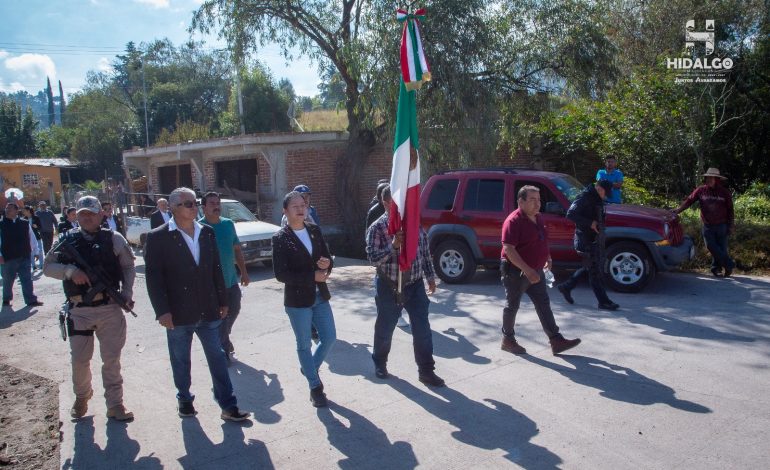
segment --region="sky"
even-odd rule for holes
[[[22,90],[35,94],[46,87],[46,76],[51,78],[54,95],[58,95],[57,81],[61,80],[66,96],[83,88],[88,70],[106,70],[117,54],[123,53],[128,42],[147,43],[155,39],[169,38],[176,46],[190,39],[188,29],[194,11],[203,0],[0,0],[0,91],[11,92]],[[287,65],[276,46],[259,51],[258,56],[270,69],[275,79],[288,78],[292,83],[297,94],[303,96],[315,96],[318,92],[319,78],[315,66],[304,58]],[[206,47],[218,48],[224,45],[214,37],[204,37],[197,33],[191,38],[206,41]]]

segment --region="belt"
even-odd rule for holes
[[[77,295],[69,297],[68,300],[74,307],[92,307],[104,305],[109,303],[109,297],[103,293],[97,293],[94,297],[90,302],[83,302],[83,295]]]

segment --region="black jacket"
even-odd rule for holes
[[[594,243],[597,239],[597,234],[591,227],[594,220],[598,223],[600,231],[604,231],[605,213],[605,204],[592,183],[582,191],[571,205],[567,212],[566,217],[577,225],[574,238],[574,246],[577,252],[588,252],[590,245]]]
[[[171,313],[174,325],[188,325],[202,321],[214,321],[220,319],[219,307],[228,305],[226,291],[214,232],[209,226],[203,226],[199,235],[200,253],[200,261],[197,266],[186,243],[178,230],[170,231],[168,223],[148,232],[145,249],[146,283],[149,296],[157,318],[166,313]]]
[[[166,223],[164,219],[160,210],[157,210],[151,214],[150,219],[151,229],[154,229]],[[168,212],[170,218],[171,214],[172,213]]]
[[[316,286],[324,300],[328,300],[331,296],[328,288],[325,282],[321,283],[315,282],[315,272],[318,268],[316,263],[321,256],[332,259],[320,229],[317,225],[305,223],[306,228],[310,236],[313,249],[312,258],[300,240],[289,226],[285,226],[272,237],[273,257],[273,266],[276,279],[285,284],[284,295],[284,305],[288,307],[311,307],[315,302]],[[331,264],[327,271],[331,273]]]
[[[116,225],[117,231],[118,232],[125,237],[125,231],[123,227],[122,223],[120,219],[117,215],[113,215],[112,217]],[[102,224],[103,229],[104,228],[108,228],[109,229],[110,227],[107,221],[107,217],[104,217]]]

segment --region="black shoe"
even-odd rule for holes
[[[436,375],[434,371],[428,371],[426,372],[421,372],[419,375],[419,381],[427,385],[435,387],[445,387],[445,382],[443,379]]]
[[[2,304],[3,307],[10,306],[11,306],[11,302],[9,301],[3,301]]]
[[[385,379],[389,378],[389,373],[386,366],[384,365],[376,365],[375,363],[375,373],[376,377],[381,379]]]
[[[222,411],[221,415],[221,419],[228,421],[232,421],[237,422],[246,420],[250,418],[250,413],[242,412],[235,406]]]
[[[732,275],[733,269],[731,268],[725,268],[724,275],[725,278],[729,277]]]
[[[326,395],[323,390],[324,390],[323,384],[316,387],[310,390],[310,400],[313,406],[318,408],[319,407],[324,407],[328,406],[328,401]]]
[[[721,277],[721,268],[714,267],[710,269],[711,273],[716,277]],[[730,274],[732,271],[733,270],[730,270]]]
[[[36,301],[26,304],[29,307],[36,307],[43,306],[44,304],[43,302],[36,300]]]
[[[611,301],[607,302],[599,303],[598,308],[602,310],[608,310],[613,311],[618,309],[619,305]]]
[[[194,407],[192,402],[186,402],[178,401],[178,413],[179,417],[191,417],[196,416],[197,412]]]
[[[560,284],[556,286],[559,291],[563,296],[566,301],[570,304],[574,304],[574,300],[571,295],[571,289],[568,289],[564,284]]]

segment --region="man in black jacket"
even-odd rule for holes
[[[190,359],[193,334],[197,335],[203,347],[212,379],[215,398],[222,410],[221,416],[222,420],[241,421],[247,419],[250,414],[239,411],[227,367],[227,359],[220,342],[219,331],[223,319],[228,313],[226,291],[213,229],[197,222],[197,205],[195,192],[188,188],[177,188],[169,195],[169,203],[172,208],[173,217],[168,223],[149,232],[145,247],[146,281],[148,293],[158,321],[166,330],[174,382],[177,389],[178,413],[180,417],[191,417],[197,413],[193,405],[194,396],[190,391],[191,382]]]
[[[13,285],[17,276],[20,280],[24,300],[27,306],[33,307],[44,305],[37,298],[34,292],[31,276],[31,254],[37,245],[30,223],[26,220],[18,217],[18,206],[16,202],[8,202],[5,209],[5,213],[0,222],[0,260],[3,282],[3,306],[10,306],[13,295]]]
[[[151,214],[150,219],[151,229],[156,228],[168,222],[171,217],[171,213],[168,209],[168,202],[165,198],[160,198],[157,202],[157,210]]]
[[[567,212],[566,217],[575,223],[574,248],[582,256],[582,267],[575,271],[567,281],[557,286],[567,302],[573,305],[574,301],[571,295],[571,291],[576,285],[580,277],[587,272],[589,277],[589,282],[598,302],[598,309],[615,310],[620,306],[611,301],[607,295],[603,280],[605,213],[605,205],[604,201],[612,188],[612,183],[607,180],[601,180],[592,185],[588,185],[572,204]]]

